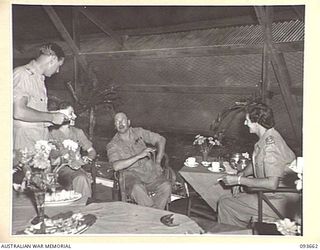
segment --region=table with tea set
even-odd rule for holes
[[[244,168],[248,163],[242,155],[243,154],[238,153],[233,155],[230,159],[226,160],[222,158],[209,157],[205,162],[201,156],[188,157],[184,163],[184,165],[179,172],[186,182],[201,196],[214,211],[217,211],[217,205],[219,198],[223,195],[231,193],[231,188],[224,185],[224,183],[220,181],[223,176],[227,174],[236,174],[238,169]]]

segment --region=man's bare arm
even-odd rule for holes
[[[13,106],[13,115],[14,119],[23,121],[28,122],[50,122],[54,124],[62,124],[65,118],[67,118],[64,114],[56,112],[44,112],[36,110],[27,106],[27,97],[22,97],[15,100],[14,99]]]
[[[155,150],[151,148],[147,148],[138,154],[126,159],[116,160],[118,161],[113,162],[113,168],[116,172],[117,171],[128,168],[129,167],[136,162],[141,159],[147,156],[149,156],[152,151],[154,151]]]

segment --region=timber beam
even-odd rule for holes
[[[291,81],[288,69],[287,70],[286,63],[282,52],[277,51],[273,43],[272,34],[272,30],[266,28],[268,21],[268,16],[265,8],[269,8],[270,7],[257,6],[255,9],[257,16],[262,28],[266,38],[265,42],[268,48],[274,72],[278,80],[280,89],[286,106],[296,138],[301,143],[301,128],[300,123],[298,117],[298,108],[296,103],[291,94],[290,89]]]
[[[84,72],[88,73],[89,78],[93,80],[94,87],[97,83],[97,78],[95,74],[89,66],[84,56],[80,55],[80,51],[67,30],[59,17],[54,10],[52,6],[43,6],[44,10],[45,10],[55,26],[63,38],[67,43],[71,49],[73,53],[74,56],[76,57]]]
[[[251,95],[259,91],[259,87],[240,87],[232,86],[228,87],[222,86],[207,86],[183,85],[172,84],[168,85],[160,84],[155,85],[147,84],[123,84],[119,86],[119,91],[126,92],[133,92],[156,93],[168,93],[191,94],[219,94],[242,95],[247,95],[245,96]],[[291,94],[298,95],[302,96],[302,88],[295,87],[291,87],[290,90]],[[279,88],[274,87],[269,90],[275,95],[280,94]]]
[[[88,74],[88,78],[92,80],[92,84],[94,88],[98,86],[98,80],[95,73],[94,73],[92,69],[87,62],[85,57],[78,54],[80,53],[79,49],[67,30],[58,16],[54,10],[53,7],[49,6],[43,6],[44,10],[46,11],[53,23],[56,27],[58,31],[70,47],[74,55],[84,71]],[[89,132],[89,136],[92,141],[93,135],[93,131],[95,123],[95,107],[92,107],[90,110]]]
[[[205,46],[187,47],[169,48],[159,49],[133,50],[114,51],[92,52],[81,52],[80,55],[85,55],[89,57],[94,56],[95,60],[104,59],[125,59],[123,60],[141,58],[141,59],[156,58],[171,58],[184,57],[188,57],[215,56],[224,56],[256,54],[263,54],[263,44],[258,44],[256,45],[241,45]],[[299,51],[303,52],[304,48],[304,43],[299,41],[300,42],[288,42],[278,43],[274,45],[275,49],[279,51],[286,52],[295,52]]]
[[[87,9],[85,7],[83,8],[77,8],[78,10],[92,22],[106,34],[112,38],[120,47],[123,47],[123,41],[121,37],[112,30],[112,29],[102,22],[93,14]]]

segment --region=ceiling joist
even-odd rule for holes
[[[123,41],[121,37],[117,34],[110,28],[106,25],[96,18],[96,16],[89,11],[89,10],[84,7],[85,8],[78,8],[80,12],[84,15],[98,27],[106,34],[112,38],[116,43],[122,47],[123,45]]]
[[[45,10],[55,26],[63,38],[72,50],[73,54],[77,59],[83,70],[87,73],[89,77],[93,82],[93,86],[96,86],[98,81],[96,76],[92,69],[88,64],[84,56],[79,55],[80,52],[78,48],[70,35],[60,19],[54,10],[53,7],[49,6],[43,6],[44,10]]]
[[[96,61],[97,60],[113,59],[122,60],[134,59],[169,58],[185,57],[216,56],[222,56],[254,54],[263,54],[263,44],[258,44],[256,45],[237,45],[215,46],[182,47],[176,48],[155,49],[139,50],[114,51],[84,52],[80,52],[81,55],[91,56],[95,56]],[[304,47],[304,43],[299,41],[300,42],[295,42],[279,43],[274,45],[275,49],[279,51],[286,52],[292,52],[303,51]]]

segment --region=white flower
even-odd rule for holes
[[[50,151],[52,150],[54,146],[52,144],[45,140],[38,140],[35,145],[35,148],[36,152],[42,152],[49,155]]]
[[[296,222],[289,220],[291,219],[285,218],[284,220],[280,220],[275,223],[277,227],[277,229],[281,234],[286,235],[296,235],[300,233],[300,226],[295,223]]]
[[[249,153],[247,152],[243,153],[242,152],[242,156],[247,159],[250,159]]]
[[[64,160],[65,159],[69,159],[70,156],[69,153],[67,153],[63,155]]]
[[[289,168],[296,173],[297,173],[297,176],[299,179],[295,181],[297,191],[298,190],[302,190],[303,176],[303,159],[302,157],[298,157],[296,161],[295,159],[290,165]]]
[[[74,151],[75,153],[78,148],[78,143],[77,143],[72,140],[68,139],[63,141],[63,146],[68,149]]]

